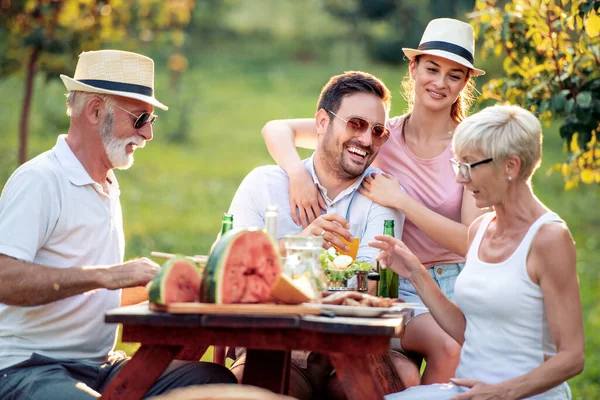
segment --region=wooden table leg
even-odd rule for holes
[[[224,346],[214,346],[213,351],[214,351],[213,356],[213,362],[217,364],[224,365],[225,365],[226,353],[226,347]]]
[[[261,387],[272,391],[276,393],[287,394],[289,389],[289,374],[291,358],[291,351],[275,351],[252,349],[247,349],[246,361],[242,380],[242,384],[244,384]]]
[[[384,393],[375,373],[371,368],[368,356],[337,353],[331,353],[329,356],[339,380],[348,400],[382,400],[384,397]]]
[[[399,392],[405,389],[405,388],[389,356],[387,355],[382,356],[372,355],[367,355],[368,364],[369,364],[368,368],[373,371],[377,378],[377,379],[383,390],[384,394],[387,394]]]
[[[176,355],[175,359],[179,360],[192,361],[199,361],[207,350],[208,346],[199,346],[197,347],[185,347]]]
[[[101,399],[106,400],[140,400],[145,395],[169,364],[181,350],[182,346],[168,346],[160,345],[154,346],[146,345],[142,345],[133,356],[119,372],[115,378],[110,382],[102,394]]]

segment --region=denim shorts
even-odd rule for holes
[[[457,277],[464,267],[464,263],[453,263],[451,264],[440,264],[427,269],[430,275],[444,294],[451,300],[454,301],[454,288]],[[410,281],[399,277],[399,289],[398,297],[409,303],[417,303],[424,305]],[[414,310],[413,318],[424,313],[428,313],[428,310]]]
[[[454,301],[454,287],[456,279],[464,267],[464,263],[454,263],[450,264],[440,264],[426,269],[441,290],[450,300]],[[398,297],[408,303],[416,303],[424,306],[423,302],[417,293],[413,285],[407,280],[399,277],[399,284]],[[400,338],[392,338],[390,343],[392,350],[404,351],[402,347]],[[407,325],[416,317],[425,313],[429,313],[428,309],[415,309],[412,315],[406,322]]]

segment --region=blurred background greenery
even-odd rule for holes
[[[467,21],[465,13],[473,9],[475,1],[393,0],[266,0],[144,1],[130,2],[129,18],[121,17],[122,29],[114,29],[101,41],[83,27],[87,37],[72,33],[59,39],[79,37],[87,50],[110,48],[136,51],[153,57],[156,63],[156,96],[171,108],[166,112],[158,111],[159,118],[154,128],[155,138],[145,148],[136,152],[135,164],[129,171],[116,171],[120,184],[126,239],[126,258],[149,256],[152,250],[188,254],[206,254],[219,229],[222,213],[226,211],[238,185],[246,174],[256,166],[273,163],[263,143],[259,130],[270,119],[313,116],[320,89],[330,76],[348,70],[365,70],[383,79],[393,93],[392,115],[402,115],[406,104],[400,93],[400,82],[406,71],[400,47],[417,46],[426,23],[433,17],[456,17]],[[594,333],[600,328],[600,295],[598,261],[600,245],[599,185],[585,185],[576,190],[564,191],[563,175],[548,173],[551,166],[564,160],[564,144],[558,133],[562,120],[552,120],[545,129],[543,166],[533,178],[534,189],[539,198],[568,222],[577,245],[587,344],[587,358],[584,373],[570,381],[575,399],[600,399],[600,337]],[[52,147],[58,134],[66,133],[68,126],[64,101],[65,88],[58,79],[59,72],[73,76],[78,48],[58,46],[55,58],[47,54],[40,58],[39,72],[33,80],[27,159],[31,158]],[[19,125],[27,80],[26,67],[29,53],[1,52],[10,47],[0,35],[0,142],[0,188],[18,165]],[[502,63],[492,57],[478,64],[489,73],[475,82],[479,88],[489,79],[503,76]],[[164,8],[164,4],[183,6],[164,24]],[[368,16],[356,14],[361,4],[370,4]],[[139,9],[148,6],[146,19],[140,17]],[[80,12],[71,11],[73,20],[82,20]],[[112,1],[114,13],[122,2]],[[66,5],[90,3],[65,1]],[[136,348],[124,346],[130,352]]]

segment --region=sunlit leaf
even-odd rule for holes
[[[569,168],[568,164],[564,163],[561,166],[561,172],[564,178],[565,177],[569,175]]]
[[[578,143],[579,133],[574,133],[571,139],[569,150],[573,153],[579,152],[580,150]]]
[[[583,169],[580,174],[581,181],[586,184],[589,184],[594,183],[595,179],[595,175],[593,170],[589,169]]]
[[[587,18],[584,25],[586,33],[592,38],[597,36],[600,32],[600,16],[594,13]]]
[[[565,183],[564,189],[568,191],[576,188],[579,187],[579,177],[578,177],[567,180]]]

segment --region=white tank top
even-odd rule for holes
[[[533,223],[513,254],[504,261],[492,264],[480,260],[478,256],[480,245],[485,231],[495,216],[495,212],[485,215],[468,252],[465,268],[457,278],[455,286],[455,301],[466,317],[465,341],[461,350],[460,361],[456,371],[456,378],[474,379],[492,384],[504,381],[524,374],[544,363],[544,355],[552,356],[556,354],[556,347],[548,325],[540,286],[532,281],[527,272],[526,261],[533,239],[541,226],[549,222],[563,222],[556,213],[548,212],[540,217]],[[570,399],[567,383],[535,396],[530,399]]]

